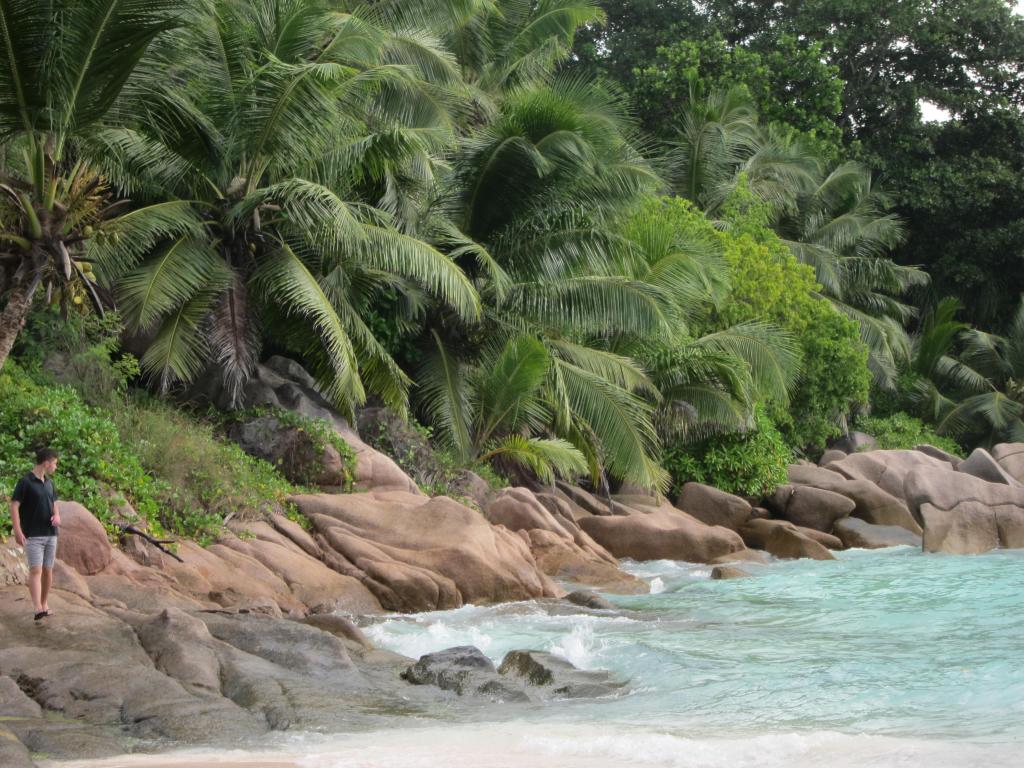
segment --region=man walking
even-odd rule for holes
[[[49,448],[43,448],[36,452],[36,466],[18,481],[12,496],[11,511],[15,541],[25,547],[29,568],[29,588],[35,612],[34,619],[38,621],[50,615],[47,601],[52,582],[53,568],[57,546],[57,537],[60,520],[57,499],[53,484],[49,477],[57,470],[58,452]]]

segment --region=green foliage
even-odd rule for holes
[[[663,455],[663,463],[672,476],[673,495],[678,493],[686,482],[694,481],[707,484],[728,492],[742,495],[761,496],[772,493],[777,486],[787,481],[786,467],[794,458],[782,435],[762,409],[757,409],[754,426],[750,431],[717,436],[695,444],[677,443],[666,446]]]
[[[83,402],[76,391],[66,386],[43,386],[33,380],[10,359],[0,374],[0,485],[5,495],[11,492],[17,479],[32,467],[36,448],[50,446],[60,453],[59,469],[55,482],[60,498],[82,502],[110,529],[122,500],[127,500],[141,517],[158,526],[161,520],[162,502],[172,491],[172,487],[152,477],[120,434],[110,415]],[[8,530],[9,520],[3,519],[4,531]]]
[[[677,111],[693,96],[742,85],[748,91],[761,117],[767,122],[783,123],[799,131],[824,154],[835,159],[842,134],[834,119],[841,112],[843,83],[838,76],[838,68],[825,61],[821,43],[798,42],[793,36],[783,36],[772,50],[761,52],[742,46],[730,45],[717,31],[712,36],[703,39],[677,40],[659,48],[652,62],[635,70],[634,103],[649,130],[664,137],[672,134]],[[800,93],[800,99],[794,101],[792,93]]]
[[[240,422],[267,416],[271,417],[281,425],[296,430],[310,438],[314,454],[305,466],[293,468],[297,475],[291,478],[299,485],[314,485],[322,467],[319,461],[328,446],[332,447],[339,455],[342,461],[342,488],[344,492],[352,492],[354,483],[357,458],[355,451],[325,420],[309,416],[293,411],[261,406],[240,411],[231,411],[221,417],[224,422]]]
[[[896,413],[883,417],[861,417],[856,420],[855,428],[874,436],[880,449],[912,449],[921,444],[929,444],[955,455],[962,455],[962,448],[954,440],[938,434],[921,420],[905,413]]]

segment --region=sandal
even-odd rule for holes
[[[49,611],[43,611],[35,613],[34,618],[35,621],[38,621],[46,617],[50,616]]]

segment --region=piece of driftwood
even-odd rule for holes
[[[179,562],[184,563],[184,560],[176,554],[168,550],[162,545],[177,543],[172,540],[159,540],[152,537],[134,526],[129,524],[121,526],[121,530],[125,533],[136,535],[142,538],[155,546],[162,552],[173,558]]]

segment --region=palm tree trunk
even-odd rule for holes
[[[18,336],[23,328],[32,303],[35,292],[42,278],[42,269],[35,269],[32,275],[17,282],[8,295],[8,300],[0,315],[0,369],[2,369]]]

